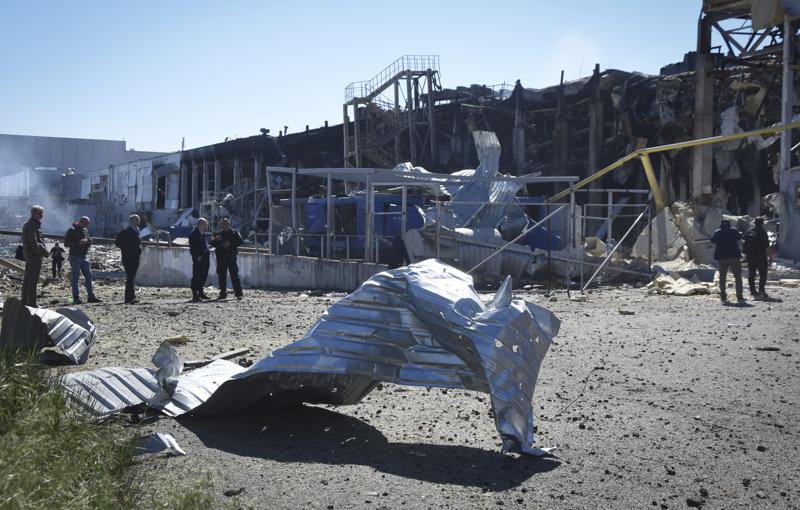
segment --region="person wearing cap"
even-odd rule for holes
[[[743,251],[745,255],[748,266],[748,280],[750,292],[752,297],[758,299],[765,299],[768,297],[765,291],[765,286],[768,268],[768,258],[767,251],[769,247],[769,239],[766,231],[764,227],[764,220],[762,216],[755,219],[755,226],[744,235],[744,240]],[[756,290],[755,281],[756,272],[758,272],[759,278],[759,283],[758,290]]]
[[[715,244],[714,259],[717,260],[719,268],[719,278],[720,298],[723,304],[728,302],[726,290],[726,278],[729,270],[733,272],[735,283],[737,302],[743,305],[744,301],[742,279],[741,253],[738,242],[742,237],[741,233],[736,229],[732,228],[729,220],[722,220],[719,228],[712,234],[711,242]]]

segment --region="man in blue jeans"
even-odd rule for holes
[[[64,245],[69,251],[68,259],[71,269],[71,283],[73,302],[75,304],[82,304],[79,294],[79,279],[80,273],[83,273],[85,286],[87,291],[87,303],[97,303],[102,302],[94,294],[92,286],[92,276],[90,264],[86,258],[91,243],[91,239],[88,234],[87,228],[90,223],[90,219],[84,216],[72,225],[65,234]]]

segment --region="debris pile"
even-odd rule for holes
[[[533,393],[541,363],[561,323],[551,312],[513,297],[509,277],[488,304],[482,302],[473,287],[472,278],[457,269],[432,259],[375,275],[354,292],[330,307],[303,338],[270,354],[247,369],[223,359],[183,374],[183,365],[170,343],[163,343],[153,360],[159,370],[113,368],[70,374],[62,381],[69,395],[100,417],[143,403],[172,417],[187,413],[220,414],[290,405],[302,402],[341,405],[358,403],[381,382],[418,386],[475,390],[489,394],[496,426],[503,442],[502,451],[544,455],[548,450],[534,447]]]

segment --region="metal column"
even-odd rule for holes
[[[693,134],[695,139],[706,138],[714,135],[714,84],[712,59],[710,54],[711,48],[711,21],[704,17],[698,23],[698,31],[696,61],[696,71],[694,133]],[[693,148],[691,181],[692,185],[691,196],[696,201],[701,201],[712,194],[712,170],[713,148],[709,145],[704,145]]]
[[[298,234],[297,217],[296,191],[297,183],[297,169],[295,168],[292,172],[292,181],[291,185],[292,187],[291,191],[292,223],[293,232],[295,240],[295,256],[299,256],[299,243],[300,239]]]
[[[274,250],[273,235],[273,220],[272,213],[273,215],[272,198],[271,181],[269,167],[266,167],[266,190],[267,196],[268,216],[268,252],[270,255],[275,254]]]
[[[367,173],[366,180],[366,200],[365,223],[366,221],[365,230],[365,251],[364,258],[365,262],[370,262],[372,259],[372,241],[373,219],[373,210],[374,206],[373,201],[373,190],[371,180],[371,176]]]
[[[351,167],[349,155],[349,128],[348,105],[344,103],[343,108],[343,163],[344,167]]]
[[[221,165],[219,160],[215,158],[214,163],[214,200],[217,200],[221,189]]]
[[[332,192],[332,177],[330,173],[327,174],[326,195],[326,243],[325,258],[332,259],[331,239],[332,241],[334,216]]]
[[[179,208],[188,208],[188,190],[189,192],[188,172],[187,163],[180,163],[180,199]],[[113,182],[113,179],[110,180]]]
[[[793,259],[800,258],[800,211],[797,206],[798,199],[797,195],[800,191],[800,179],[795,172],[791,172],[792,164],[791,157],[792,135],[791,130],[784,130],[781,135],[780,186],[784,203],[783,213],[780,219],[780,255]],[[788,18],[784,20],[783,37],[783,63],[781,113],[782,123],[786,125],[792,122],[793,112],[794,86],[794,76],[792,52],[792,45],[795,32],[793,24]]]
[[[209,185],[209,180],[208,163],[204,158],[203,162],[202,177],[202,182],[201,201],[205,200]]]
[[[395,133],[395,140],[394,138],[395,146],[394,148],[395,164],[400,163],[400,116],[399,93],[399,80],[394,80],[394,110],[395,125],[394,129]]]
[[[198,170],[196,161],[192,160],[191,181],[191,199],[190,203],[192,208],[197,209],[198,205]]]
[[[361,168],[360,153],[360,139],[359,112],[358,103],[355,103],[353,112],[354,142],[355,168]]]
[[[416,127],[414,121],[413,99],[412,92],[412,78],[410,72],[407,75],[407,95],[406,99],[408,123],[409,139],[410,146],[409,161],[413,164],[417,161],[416,154]]]
[[[436,143],[435,120],[435,111],[433,101],[433,73],[429,68],[426,74],[427,78],[428,94],[427,103],[428,101],[428,115],[429,127],[430,143],[431,159],[430,163],[433,167],[437,167],[437,150]]]

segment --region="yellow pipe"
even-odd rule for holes
[[[654,153],[677,150],[704,145],[737,140],[761,135],[772,134],[791,129],[800,129],[800,121],[791,124],[775,126],[729,135],[722,135],[676,143],[640,149],[629,154],[600,170],[574,185],[572,189],[579,189],[600,178],[634,158],[641,158],[644,166],[644,156]],[[570,194],[571,189],[565,189],[547,200],[549,202],[555,202]],[[655,199],[657,186],[650,183]],[[652,164],[650,167],[652,172]]]
[[[656,212],[657,213],[664,209],[665,205],[661,194],[659,185],[648,153],[640,156],[640,157],[648,183],[649,183],[655,204]]]

